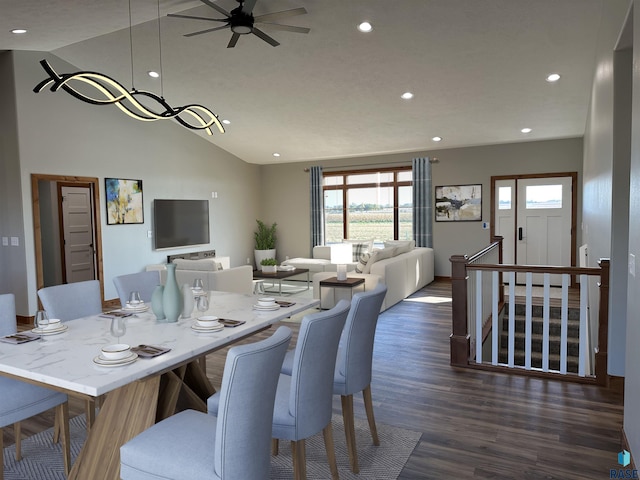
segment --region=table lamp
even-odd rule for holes
[[[352,262],[352,245],[348,243],[331,244],[331,263],[337,265],[337,281],[343,281],[347,279],[347,264]]]

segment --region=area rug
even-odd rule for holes
[[[377,423],[381,446],[377,447],[373,446],[367,422],[356,418],[355,424],[360,470],[357,476],[350,471],[346,447],[342,419],[341,415],[334,415],[332,422],[337,461],[341,479],[391,480],[397,478],[420,438],[421,433]],[[5,468],[4,473],[5,480],[65,480],[61,449],[61,445],[52,443],[52,430],[51,429],[22,440],[23,459],[19,462],[15,462],[15,446],[11,445],[3,450]],[[326,456],[322,433],[306,440],[307,474],[308,479],[326,480],[331,478]],[[272,457],[270,479],[275,480],[293,479],[291,455],[289,442],[280,441],[280,454]],[[78,416],[70,420],[72,462],[77,457],[85,437],[85,427],[84,416]]]

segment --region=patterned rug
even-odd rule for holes
[[[334,439],[339,472],[341,480],[384,480],[397,478],[419,440],[421,433],[377,423],[381,446],[377,447],[373,446],[367,422],[356,418],[355,424],[360,472],[357,476],[350,471],[341,415],[334,415],[332,422]],[[65,480],[60,444],[52,444],[52,428],[31,437],[23,439],[22,444],[23,459],[19,462],[15,462],[15,446],[11,445],[3,450],[5,467],[4,474],[5,480]],[[326,480],[331,478],[326,456],[322,434],[318,434],[306,440],[307,473],[308,479]],[[293,479],[290,443],[281,440],[279,456],[272,456],[270,479],[275,480]],[[70,420],[72,462],[77,457],[85,437],[85,429],[84,416],[78,416]]]

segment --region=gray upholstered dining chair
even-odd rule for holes
[[[138,435],[120,448],[122,480],[145,480],[156,478],[179,480],[208,479],[249,479],[253,480],[268,479],[270,470],[270,457],[269,450],[275,394],[283,359],[291,338],[291,329],[280,326],[270,338],[254,343],[232,347],[227,354],[220,390],[217,394],[220,400],[218,416],[214,416],[191,410],[185,410],[162,421]]]
[[[372,373],[372,361],[375,332],[379,314],[387,289],[386,285],[380,282],[373,290],[355,294],[352,299],[351,306],[341,337],[337,355],[333,384],[333,394],[341,396],[342,411],[347,445],[351,468],[354,473],[359,473],[355,434],[353,403],[353,394],[363,392],[365,409],[374,445],[380,445],[376,427],[370,386]],[[291,375],[293,365],[294,351],[290,350],[287,354],[283,363],[282,373]]]
[[[280,374],[273,413],[272,454],[278,454],[278,439],[290,440],[292,445],[293,468],[295,480],[306,479],[305,439],[323,430],[325,446],[333,479],[339,478],[333,441],[331,420],[332,414],[332,386],[336,355],[339,341],[349,311],[350,301],[340,300],[333,309],[307,315],[302,320],[295,348],[291,375]],[[208,413],[215,415],[218,409],[219,398],[217,393],[208,399]]]
[[[38,296],[44,308],[47,312],[50,318],[58,318],[63,321],[99,314],[102,310],[100,284],[98,280],[92,280],[46,287],[38,290]]]
[[[0,452],[3,448],[3,434],[2,429],[7,426],[13,424],[14,428],[16,460],[21,460],[21,433],[20,422],[55,407],[57,428],[53,440],[57,440],[58,432],[62,438],[64,466],[68,475],[70,467],[70,452],[68,399],[65,394],[17,380],[4,377],[0,377]],[[14,294],[1,294],[0,299],[0,336],[11,335],[17,332]],[[4,459],[0,456],[0,480],[4,479]]]
[[[99,314],[102,312],[102,307],[100,287],[100,282],[97,280],[92,280],[46,287],[38,290],[37,294],[44,308],[47,312],[50,318],[58,318],[63,321]],[[93,399],[88,398],[85,405],[86,413],[86,422],[87,430],[90,430],[93,425],[95,417],[96,404]]]
[[[160,283],[160,276],[159,271],[155,270],[136,273],[123,275],[114,278],[113,281],[119,296],[122,308],[125,306],[132,291],[138,291],[143,302],[150,303],[153,292]]]

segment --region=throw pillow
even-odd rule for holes
[[[367,263],[365,268],[363,269],[363,273],[370,273],[371,267],[374,263],[394,256],[396,251],[396,247],[387,247],[389,248],[378,249],[374,249]]]
[[[384,244],[385,247],[396,247],[396,251],[395,255],[399,255],[403,253],[406,253],[414,249],[415,245],[415,240],[408,240],[404,241],[400,240],[394,240],[392,241],[385,241]]]
[[[353,262],[359,262],[361,255],[369,252],[369,243],[352,243]]]
[[[355,268],[356,272],[359,273],[363,273],[370,258],[371,254],[369,253],[364,253],[360,255],[358,262]]]
[[[196,260],[186,259],[174,259],[172,263],[176,264],[176,269],[181,270],[211,271],[217,270],[217,266],[214,259],[200,259]]]
[[[360,253],[371,252],[373,249],[374,240],[373,239],[369,240],[355,240],[343,239],[342,242],[343,243],[359,244],[363,244],[367,245],[367,248],[361,251]],[[359,258],[359,255],[355,257],[355,249],[354,252],[353,262],[357,262]]]

